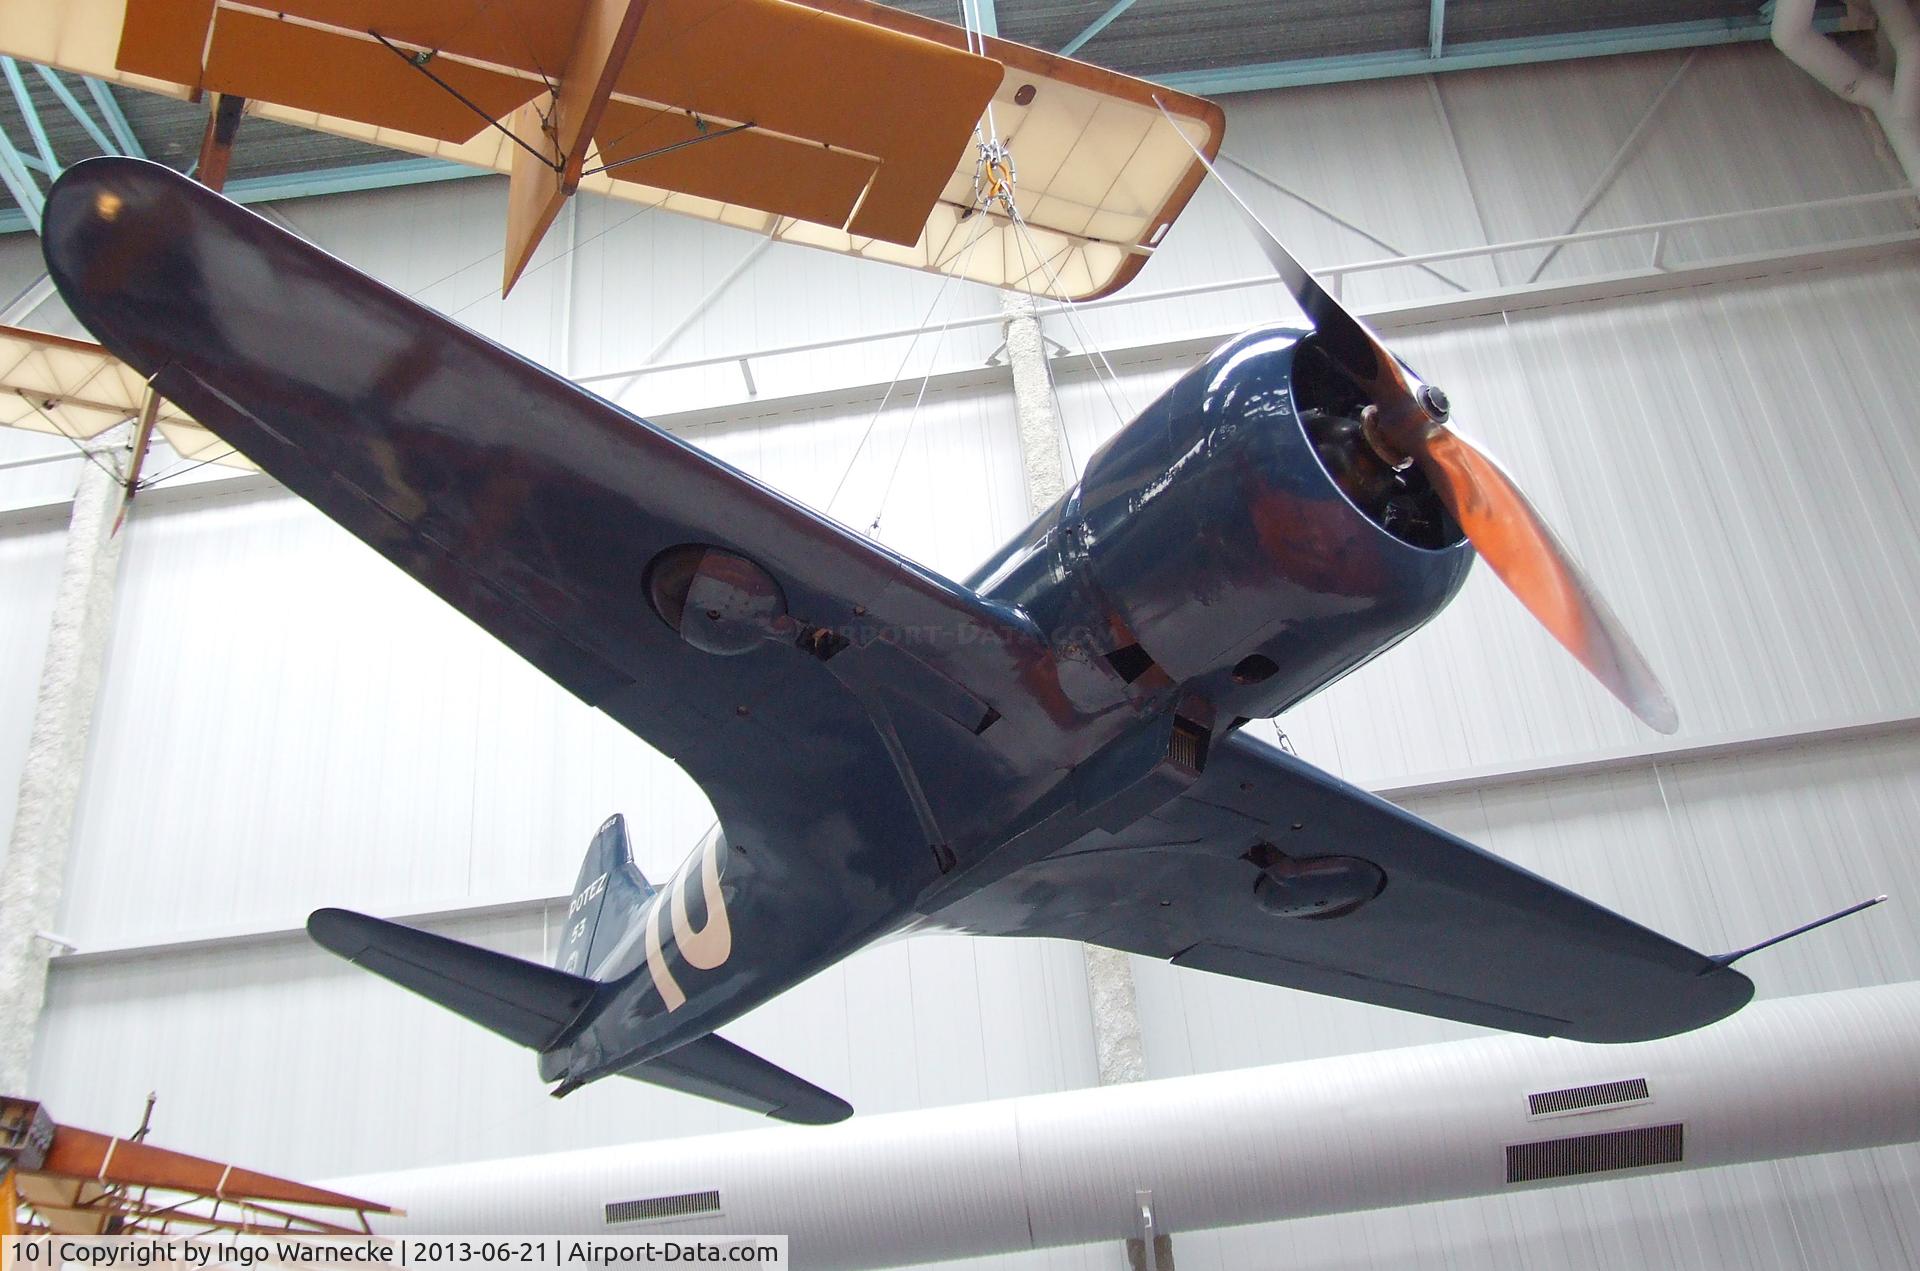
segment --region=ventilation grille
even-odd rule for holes
[[[717,1190],[704,1191],[608,1203],[605,1207],[605,1221],[607,1225],[641,1222],[700,1215],[721,1213],[720,1195]]]
[[[1683,1159],[1683,1125],[1678,1123],[1507,1146],[1506,1154],[1508,1184],[1578,1176],[1618,1170],[1678,1163]]]
[[[1530,1115],[1536,1117],[1588,1110],[1650,1099],[1648,1081],[1643,1077],[1530,1094],[1528,1098]]]
[[[1175,763],[1197,772],[1204,769],[1208,746],[1209,731],[1200,725],[1176,715],[1168,750],[1168,758]]]

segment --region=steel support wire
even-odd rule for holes
[[[822,509],[828,516],[843,490],[902,377],[922,334],[928,327],[957,271],[949,268],[942,270],[942,280],[919,328],[914,332],[898,367],[873,415],[862,434],[847,465]],[[965,250],[969,252],[983,235],[991,219],[983,216]],[[959,258],[957,254],[948,258],[950,263]]]

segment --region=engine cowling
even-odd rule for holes
[[[1474,553],[1418,470],[1392,468],[1367,441],[1360,422],[1366,398],[1306,331],[1265,327],[1224,344],[1168,390],[1090,460],[1079,486],[977,579],[991,594],[1023,604],[1048,629],[1090,631],[1104,656],[1131,683],[1158,667],[1185,695],[1209,702],[1217,718],[1274,716],[1392,645],[1436,614],[1460,588]]]

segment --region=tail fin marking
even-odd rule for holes
[[[630,923],[656,891],[633,862],[630,843],[623,816],[616,814],[603,823],[586,853],[567,912],[567,925],[555,955],[555,968],[567,974],[592,977],[600,962],[625,934]]]

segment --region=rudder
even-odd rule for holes
[[[603,957],[625,933],[628,925],[656,891],[632,861],[631,847],[623,815],[616,813],[603,823],[587,850],[568,910],[565,933],[555,955],[555,967],[566,973],[591,977]]]

